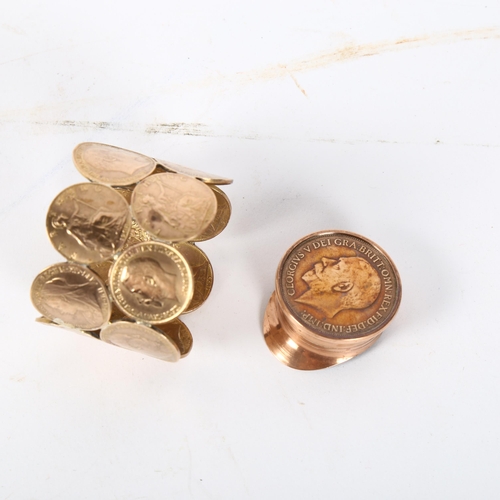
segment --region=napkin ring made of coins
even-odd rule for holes
[[[195,244],[215,237],[227,226],[231,213],[231,205],[226,195],[217,185],[230,184],[233,180],[191,169],[113,146],[96,143],[81,143],[73,151],[73,160],[79,172],[91,181],[70,186],[57,195],[49,208],[46,221],[49,240],[66,261],[51,266],[40,273],[32,283],[31,296],[34,306],[43,315],[37,321],[47,325],[64,327],[115,345],[168,361],[176,361],[190,353],[193,341],[191,333],[179,317],[196,309],[204,303],[211,292],[213,281],[213,268],[206,254]]]
[[[362,236],[345,231],[332,230],[314,233],[298,241],[286,252],[279,265],[276,276],[275,289],[266,309],[263,327],[266,344],[274,355],[287,366],[303,370],[321,369],[347,361],[365,351],[377,340],[396,314],[401,300],[401,282],[397,269],[389,257],[379,246]]]

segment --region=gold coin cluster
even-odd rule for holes
[[[195,244],[215,237],[227,226],[231,213],[231,205],[226,195],[217,185],[231,184],[232,180],[185,167],[113,146],[90,142],[77,145],[73,153],[73,161],[79,172],[90,181],[70,186],[57,195],[49,207],[46,221],[49,240],[66,261],[48,267],[35,278],[31,288],[31,298],[35,307],[42,315],[37,321],[44,324],[66,328],[124,348],[174,363],[189,353],[193,343],[192,335],[179,316],[193,311],[202,305],[211,293],[213,282],[213,268],[206,254]]]

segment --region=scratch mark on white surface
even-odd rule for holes
[[[53,121],[30,121],[31,125],[52,126],[80,129],[80,128],[96,130],[96,129],[120,131],[137,131],[139,127],[129,124],[116,122],[100,121],[74,120],[57,120]],[[201,123],[174,122],[170,123],[148,124],[141,127],[142,131],[151,134],[165,134],[182,135],[205,136],[209,136],[210,134],[207,126]]]
[[[237,73],[234,77],[228,79],[241,84],[252,83],[258,81],[266,81],[286,77],[293,73],[309,71],[329,66],[333,64],[386,53],[467,41],[493,39],[500,39],[500,27],[487,27],[478,29],[451,31],[385,41],[362,44],[351,43],[332,51],[326,51],[297,60],[270,66],[266,68]]]
[[[289,73],[290,76],[293,81],[302,94],[306,97],[308,97],[306,92],[301,86],[293,74],[294,73]]]
[[[67,47],[55,47],[57,48],[52,48],[32,53],[27,54],[23,56],[0,62],[0,66],[3,65],[14,62],[23,60],[42,54],[46,53],[60,50]]]

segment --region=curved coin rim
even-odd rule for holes
[[[86,178],[93,182],[112,187],[112,186],[123,187],[133,185],[139,182],[151,174],[155,170],[157,163],[155,159],[141,153],[116,146],[108,144],[95,142],[84,142],[79,144],[73,149],[72,156],[73,162],[78,172]],[[104,180],[88,174],[89,172],[82,171],[75,155],[80,147],[88,145],[94,145],[103,146],[136,154],[149,159],[152,165],[150,170],[147,174],[140,177],[133,177],[131,176],[127,178],[127,183],[124,182],[120,183],[107,182]]]
[[[100,286],[104,289],[105,293],[107,310],[107,314],[102,314],[105,319],[98,327],[86,329],[83,329],[63,322],[61,325],[69,329],[75,329],[92,332],[93,331],[99,330],[108,323],[111,316],[112,306],[111,300],[109,296],[109,291],[104,282],[97,274],[86,266],[78,263],[70,262],[61,262],[63,263],[58,263],[48,266],[38,273],[32,283],[30,290],[30,297],[32,304],[39,313],[45,318],[58,325],[53,319],[45,315],[46,314],[37,307],[34,297],[34,288],[38,278],[48,270],[54,267],[63,265],[66,266],[76,266],[84,269],[96,279]]]

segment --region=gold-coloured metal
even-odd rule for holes
[[[156,167],[156,162],[151,158],[135,152],[109,145],[90,142],[78,144],[73,152],[73,160],[76,167],[83,176],[92,181],[112,186],[126,186],[137,183],[152,173]]]
[[[230,202],[228,197],[222,190],[215,186],[210,186],[216,196],[217,206],[217,210],[214,219],[202,233],[192,239],[193,242],[202,242],[213,238],[222,232],[228,224],[232,211]]]
[[[191,333],[185,324],[178,318],[164,324],[156,325],[155,328],[162,331],[167,336],[176,344],[180,351],[180,357],[183,358],[188,355],[192,348],[193,342],[193,338]]]
[[[141,227],[156,238],[168,242],[177,242],[191,240],[203,232],[214,219],[217,209],[217,200],[213,191],[205,184],[195,179],[181,175],[169,173],[163,173],[150,176],[137,185],[132,195],[131,204],[133,216]]]
[[[190,177],[194,178],[203,182],[207,184],[223,185],[227,185],[232,183],[234,180],[217,175],[208,173],[193,169],[167,161],[157,159],[156,162],[161,166],[168,172],[181,174]]]
[[[111,188],[103,185],[84,183],[70,186],[57,195],[49,208],[46,221],[49,238],[55,248],[65,257],[69,260],[85,264],[107,260],[121,250],[128,236],[131,226],[131,219],[129,207],[123,197]]]
[[[192,272],[194,284],[193,298],[184,312],[186,314],[199,308],[207,299],[211,292],[213,285],[213,268],[206,254],[199,248],[193,244],[189,243],[179,243],[174,245],[180,252],[184,256],[190,267]]]
[[[111,305],[105,285],[97,275],[84,266],[71,263],[61,263],[50,266],[39,274],[34,280],[31,290],[31,299],[36,309],[46,318],[53,322],[81,330],[98,330],[109,320],[111,313]]]
[[[312,234],[302,239],[289,249],[279,265],[276,277],[276,290],[269,301],[264,320],[264,332],[266,343],[275,356],[290,367],[305,370],[324,368],[347,361],[369,348],[383,332],[398,310],[401,298],[401,282],[396,268],[386,253],[374,243],[359,235],[345,231],[325,231]]]
[[[147,242],[137,244],[129,248],[120,255],[111,268],[109,283],[114,302],[125,314],[134,319],[152,324],[157,324],[167,322],[182,314],[188,306],[193,296],[193,279],[191,270],[186,260],[179,251],[171,246],[158,242]]]
[[[181,358],[180,350],[176,343],[168,336],[163,332],[158,329],[143,324],[126,321],[119,321],[108,325],[101,330],[100,339],[107,343],[166,361],[175,362]]]
[[[94,338],[95,339],[99,339],[99,330],[95,331],[87,331],[75,328],[72,328],[64,324],[58,324],[51,321],[43,316],[35,319],[36,322],[41,324],[66,330],[88,337]]]
[[[81,143],[73,151],[73,160],[78,170],[92,182],[74,185],[62,191],[52,202],[47,215],[47,230],[52,244],[69,262],[54,265],[41,272],[34,280],[31,291],[32,303],[42,315],[37,322],[50,326],[63,328],[168,361],[175,361],[188,355],[193,345],[191,332],[178,316],[195,310],[207,300],[213,286],[213,268],[207,256],[193,242],[211,239],[225,229],[231,214],[231,205],[226,195],[214,184],[230,184],[232,180],[166,162],[160,162],[150,157],[117,147],[98,143]]]

